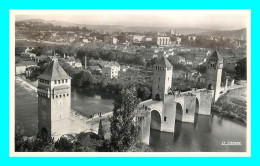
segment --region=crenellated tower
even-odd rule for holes
[[[172,82],[172,70],[173,68],[169,61],[168,61],[166,57],[163,57],[159,59],[153,67],[153,78],[152,95],[152,99],[157,100],[164,100],[165,94],[168,94],[169,89],[170,90]]]
[[[51,137],[56,131],[61,126],[55,126],[55,122],[61,120],[66,119],[70,117],[71,107],[71,77],[67,75],[67,74],[58,63],[58,59],[54,58],[46,69],[38,78],[38,132],[43,138]]]
[[[223,63],[223,59],[221,55],[216,50],[208,57],[207,62],[206,80],[206,88],[209,90],[214,90],[213,98],[213,102],[215,102],[218,98],[220,96],[221,88],[221,81],[222,73]]]

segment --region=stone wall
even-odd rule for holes
[[[186,95],[184,98],[184,106],[183,115],[182,122],[185,122],[194,123],[195,114],[196,100],[196,96],[194,95]]]
[[[211,114],[211,110],[212,98],[214,91],[212,90],[207,90],[203,92],[201,92],[200,97],[199,109],[198,114],[203,115],[209,115]]]
[[[175,100],[175,96],[173,95],[166,95],[165,100],[163,104],[162,120],[161,131],[170,132],[174,132],[175,125],[176,111],[175,112],[176,107],[176,103],[173,101]]]

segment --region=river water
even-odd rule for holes
[[[176,121],[175,129],[175,133],[168,133],[151,130],[150,141],[150,145],[154,151],[161,152],[167,151],[190,152],[195,152],[199,151],[208,152],[214,151],[215,152],[241,152],[246,151],[246,125],[236,121],[214,114],[211,116],[196,115],[195,122],[194,124],[188,123],[183,123]],[[87,116],[91,115],[98,112],[107,112],[112,111],[113,107],[114,95],[104,92],[86,90],[72,89],[71,96],[72,109],[76,110]],[[25,130],[25,134],[29,136],[37,134],[37,98],[26,90],[20,85],[16,83],[15,93],[15,121],[20,123],[20,124]],[[242,145],[221,145],[224,143],[231,143],[237,142]]]

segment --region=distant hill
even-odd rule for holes
[[[246,39],[246,29],[234,30],[220,31],[212,29],[191,28],[183,27],[178,28],[170,27],[162,27],[136,26],[132,26],[112,25],[90,25],[86,22],[85,24],[80,24],[68,22],[52,20],[51,21],[47,21],[42,19],[30,19],[28,20],[24,20],[20,22],[35,22],[50,23],[57,26],[62,26],[67,27],[72,26],[76,26],[80,28],[85,27],[89,29],[93,29],[99,31],[104,31],[109,33],[118,32],[136,32],[140,33],[147,32],[169,32],[171,28],[172,29],[176,30],[177,33],[186,35],[191,34],[195,34],[213,36],[221,36],[230,37],[236,39]]]
[[[192,28],[183,27],[183,28],[166,27],[162,27],[136,26],[131,26],[111,25],[89,25],[88,23],[82,24],[73,23],[61,21],[58,21],[54,20],[48,21],[41,19],[31,19],[27,20],[19,21],[20,22],[35,22],[50,23],[57,26],[62,26],[66,27],[73,26],[77,26],[80,28],[85,27],[89,29],[93,29],[110,33],[115,32],[136,32],[140,33],[147,32],[169,32],[171,28],[172,29],[175,29],[177,33],[184,34],[196,34],[210,31],[214,31],[212,29],[208,29]]]
[[[215,36],[223,36],[231,38],[236,39],[246,40],[246,28],[242,28],[244,29],[235,30],[231,30],[219,31],[211,31],[200,33],[200,34],[204,35],[213,36],[217,37]]]

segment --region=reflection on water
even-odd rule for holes
[[[106,113],[112,111],[113,107],[113,103],[116,96],[106,92],[102,91],[98,91],[77,89],[73,88],[71,92],[71,99],[72,109],[76,110],[87,116],[92,115],[99,112]]]
[[[246,125],[213,114],[212,116],[196,115],[194,124],[188,123],[182,123],[176,120],[175,128],[175,132],[173,133],[160,132],[155,130],[151,130],[150,141],[150,146],[156,151],[166,151],[189,152],[204,151],[202,152],[221,151],[230,151],[237,152],[246,151]],[[106,92],[100,91],[83,90],[77,89],[72,89],[71,98],[72,109],[76,110],[88,116],[98,112],[108,112],[113,110],[113,103],[116,96]],[[27,135],[29,136],[37,134],[37,122],[38,108],[37,106],[38,102],[36,97],[32,95],[19,85],[16,84],[15,95],[15,122],[22,122],[22,126],[25,130]],[[241,142],[242,146],[224,146],[220,144],[224,141],[229,142],[227,141]]]
[[[154,130],[151,130],[150,141],[150,145],[154,150],[159,152],[162,151],[191,152],[199,151],[208,152],[214,151],[215,152],[221,151],[220,152],[230,151],[235,152],[241,152],[246,151],[246,127],[244,124],[227,119],[214,114],[211,116],[196,115],[194,124],[188,123],[182,123],[176,120],[175,129],[175,133],[170,133],[162,132]],[[221,145],[223,141],[229,142],[227,141],[241,142],[242,145],[232,146],[225,145]]]

